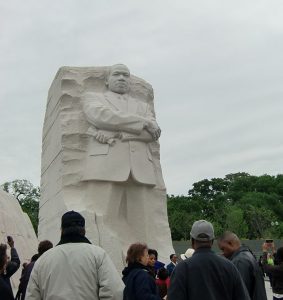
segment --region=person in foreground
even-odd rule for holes
[[[170,278],[171,282],[168,292],[167,300],[216,300],[249,300],[250,298],[239,273],[235,266],[229,261],[223,257],[216,255],[211,249],[214,238],[214,229],[211,223],[204,220],[200,220],[195,222],[194,221],[190,234],[193,248],[195,251],[191,258],[181,261],[175,268]]]
[[[124,300],[160,300],[159,293],[158,289],[156,285],[155,280],[149,272],[147,267],[148,263],[148,249],[146,244],[139,243],[135,243],[130,246],[128,250],[126,260],[128,265],[122,272],[123,276],[123,280],[125,284],[124,295]]]
[[[218,244],[219,248],[223,251],[223,255],[230,260],[236,267],[240,273],[243,280],[249,293],[251,300],[267,300],[264,280],[262,271],[258,263],[248,247],[241,245],[241,241],[235,233],[227,231],[223,235],[218,238]]]
[[[73,300],[96,300],[101,299],[122,300],[123,291],[124,285],[110,258],[102,248],[92,245],[89,240],[85,237],[85,219],[78,213],[74,211],[69,211],[62,216],[61,227],[61,239],[57,246],[44,253],[36,262],[31,274],[27,289],[26,300],[60,300],[64,299]]]

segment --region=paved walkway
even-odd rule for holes
[[[272,289],[271,289],[269,280],[265,280],[265,284],[267,296],[268,300],[272,300],[273,298],[272,293]]]

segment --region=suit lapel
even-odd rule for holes
[[[121,110],[125,112],[142,115],[145,115],[146,113],[147,104],[142,102],[139,102],[135,99],[126,94],[124,95],[119,95],[119,94],[108,91],[105,95],[105,100],[107,103],[107,105],[109,105],[117,110]]]
[[[110,92],[105,93],[105,101],[106,101],[108,105],[112,106],[116,110],[121,110],[126,111],[126,106],[127,108],[125,101],[122,97],[122,96],[116,93]]]

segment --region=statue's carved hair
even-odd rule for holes
[[[130,73],[130,72],[129,68],[125,65],[120,63],[116,64],[115,64],[109,67],[106,72],[105,77],[106,81],[107,81],[113,69],[118,66],[122,66],[128,69],[129,73]]]

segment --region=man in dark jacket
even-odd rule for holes
[[[240,273],[252,300],[267,300],[267,298],[264,281],[263,274],[255,258],[251,252],[246,246],[242,246],[240,241],[238,237],[235,233],[226,231],[218,240],[218,244],[219,248],[223,251],[223,255],[230,260],[236,266]]]
[[[177,255],[175,254],[171,254],[170,256],[170,260],[171,262],[167,265],[166,269],[167,268],[169,276],[171,276],[172,273],[177,264]]]
[[[194,223],[190,233],[192,242],[192,246],[195,250],[193,256],[179,263],[175,268],[171,276],[171,281],[168,293],[168,300],[203,300],[201,299],[210,300],[214,299],[221,300],[249,300],[250,298],[239,273],[235,266],[230,262],[224,258],[215,254],[211,249],[214,238],[214,230],[212,224],[204,220],[199,220]]]

